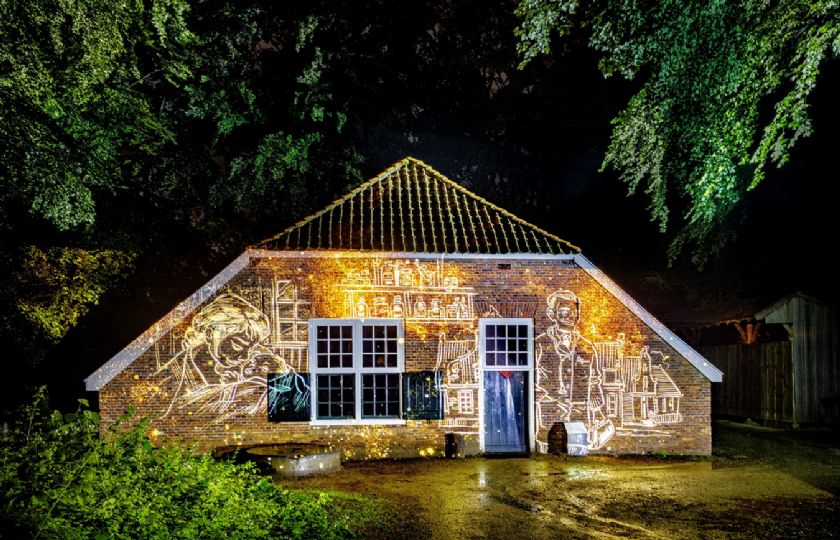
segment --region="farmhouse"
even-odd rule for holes
[[[196,444],[201,448],[266,443],[322,443],[341,450],[345,459],[443,455],[448,442],[457,441],[460,454],[562,451],[555,435],[567,421],[584,425],[589,453],[636,453],[709,454],[711,449],[710,403],[712,382],[722,381],[722,373],[635,302],[571,244],[482,199],[415,158],[406,158],[319,212],[251,248],[85,380],[88,390],[98,391],[103,423],[111,423],[130,405],[151,418],[154,437]]]

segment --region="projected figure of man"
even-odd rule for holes
[[[599,368],[594,347],[578,330],[581,308],[580,300],[572,291],[560,289],[548,295],[546,315],[553,324],[536,340],[537,364],[537,412],[541,428],[548,428],[543,417],[543,413],[553,413],[559,422],[576,421],[584,422],[589,433],[589,447],[598,448],[614,435],[615,427],[605,414],[605,400],[603,392],[603,376]]]
[[[269,320],[261,311],[239,296],[226,293],[220,295],[198,313],[184,333],[180,352],[159,369],[172,390],[172,399],[164,415],[168,415],[176,406],[197,405],[197,411],[210,411],[219,415],[220,420],[239,413],[250,414],[266,410],[267,386],[266,378],[268,373],[290,373],[294,370],[280,357],[264,345],[270,334]],[[298,386],[306,387],[306,382],[299,375],[295,380]]]

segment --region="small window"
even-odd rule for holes
[[[385,319],[343,320],[329,319],[310,319],[310,350],[314,350],[315,361],[312,369],[314,376],[313,406],[315,420],[331,421],[397,419],[401,418],[401,373],[404,369],[403,336],[402,320]]]
[[[485,325],[484,339],[485,366],[529,366],[530,336],[530,324],[515,324],[497,323],[488,321]]]
[[[474,404],[473,393],[472,389],[462,389],[458,391],[458,398],[459,412],[462,414],[474,414]]]

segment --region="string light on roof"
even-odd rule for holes
[[[402,201],[402,187],[401,182],[399,176],[397,178],[397,186],[398,208],[398,212],[400,220],[400,230],[401,234],[402,242],[401,246],[403,250],[407,250],[407,244],[406,240],[404,218],[403,214]]]
[[[384,204],[383,195],[384,189],[381,182],[378,185],[379,197],[380,219],[380,249],[385,250],[385,240],[384,233],[385,229],[384,222]]]
[[[425,234],[425,228],[422,217],[422,208],[420,187],[416,177],[416,168],[409,173],[416,192],[418,208],[418,220],[422,242],[422,252],[428,252]]]
[[[432,243],[433,251],[438,253],[437,244],[437,240],[435,232],[431,193],[427,176],[424,170],[420,170],[424,187],[428,212],[430,232]],[[437,199],[438,211],[440,208],[440,201]],[[445,242],[443,246],[445,250]]]
[[[388,191],[389,213],[390,235],[390,245],[391,251],[394,251],[394,241],[395,237],[394,230],[394,219],[393,196],[393,179],[389,175],[388,180]]]
[[[510,219],[507,219],[507,222],[511,230],[517,252],[522,252],[519,244],[518,236],[513,224]],[[526,251],[530,251],[527,242],[527,238],[525,238]]]
[[[405,158],[337,200],[323,210],[301,220],[279,234],[251,247],[255,249],[321,249],[325,248],[430,252],[502,253],[524,252],[560,254],[579,251],[577,247],[523,220],[459,185],[416,158]],[[344,217],[344,206],[349,206],[350,216]],[[407,198],[408,210],[403,209],[403,197]],[[339,215],[333,216],[337,206]]]
[[[443,212],[440,205],[440,196],[438,182],[434,182],[434,187],[435,197],[437,204],[438,214],[440,223],[442,239],[442,243],[444,247],[444,249],[447,244],[446,237],[445,225],[443,216]],[[425,170],[424,173],[425,176]]]

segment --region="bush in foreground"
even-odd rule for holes
[[[258,474],[253,466],[217,461],[208,456],[194,456],[180,448],[155,448],[146,437],[147,423],[142,421],[132,428],[112,429],[102,438],[99,432],[99,418],[82,399],[78,411],[70,415],[48,410],[42,390],[31,406],[25,407],[13,425],[4,427],[0,444],[0,491],[3,495],[0,511],[0,536],[27,538],[89,538],[97,540],[129,538],[175,538],[179,539],[250,538],[343,538],[348,535],[347,523],[327,514],[328,497],[323,494],[302,494],[280,489]]]

